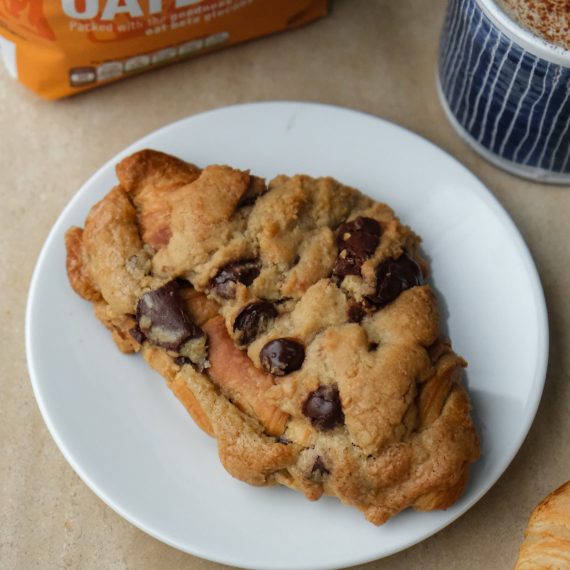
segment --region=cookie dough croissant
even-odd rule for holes
[[[465,489],[469,464],[479,456],[479,442],[470,414],[469,398],[460,380],[466,363],[440,334],[437,298],[426,280],[428,267],[419,250],[419,237],[399,220],[388,207],[330,178],[278,176],[268,184],[246,171],[217,165],[201,169],[162,153],[146,150],[126,158],[117,167],[119,184],[89,212],[84,228],[71,228],[66,235],[68,276],[74,291],[95,305],[95,314],[108,329],[122,352],[141,352],[151,367],[160,373],[200,427],[217,439],[221,462],[232,476],[258,486],[282,484],[304,493],[312,501],[329,494],[362,511],[369,520],[379,525],[408,506],[423,511],[450,507]]]

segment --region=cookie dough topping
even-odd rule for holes
[[[370,521],[378,525],[409,506],[423,511],[449,507],[465,488],[468,464],[478,458],[479,444],[470,413],[469,399],[459,380],[465,363],[439,335],[437,297],[424,279],[428,269],[419,249],[420,238],[397,218],[392,209],[329,177],[279,176],[268,183],[246,171],[216,164],[202,169],[156,151],[145,150],[123,160],[117,167],[118,184],[90,213],[83,228],[72,228],[66,233],[67,269],[73,290],[94,305],[95,313],[123,352],[139,352],[163,378],[203,430],[216,437],[221,460],[230,474],[253,485],[283,484],[303,492],[311,501],[330,494],[361,510]]]

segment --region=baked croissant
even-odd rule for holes
[[[525,539],[520,549],[518,559],[515,566],[515,570],[559,570],[570,569],[570,480],[550,494],[536,507],[531,515],[525,534]]]

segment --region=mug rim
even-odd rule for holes
[[[570,50],[547,41],[519,24],[502,9],[495,0],[475,0],[480,7],[494,24],[506,35],[517,43],[523,48],[538,57],[543,59],[566,67],[570,67]]]

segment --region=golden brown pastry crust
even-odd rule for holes
[[[167,155],[146,150],[125,159],[116,167],[120,184],[90,211],[84,230],[71,228],[66,237],[69,279],[76,292],[96,305],[96,315],[111,331],[121,351],[141,351],[150,365],[157,370],[203,430],[217,438],[221,461],[233,476],[255,485],[283,484],[301,491],[311,500],[330,494],[362,511],[376,525],[408,507],[424,510],[447,508],[459,498],[467,481],[468,465],[479,456],[479,443],[470,414],[469,399],[459,380],[466,362],[452,351],[449,341],[440,337],[436,296],[418,276],[427,274],[427,264],[418,251],[419,238],[396,218],[391,209],[330,178],[277,176],[266,188],[258,178],[226,166],[210,166],[202,170]],[[188,317],[202,330],[204,340],[185,353],[178,345],[156,346],[142,332],[144,320],[135,317],[142,296],[154,307],[157,291],[179,298]],[[301,362],[290,369],[271,364],[284,346]],[[380,280],[391,286],[380,294]],[[205,351],[200,360],[192,360],[200,350]],[[199,334],[190,326],[187,337]]]
[[[536,507],[531,515],[525,534],[525,538],[520,549],[518,559],[515,565],[515,570],[565,570],[570,569],[570,480],[551,493]]]

